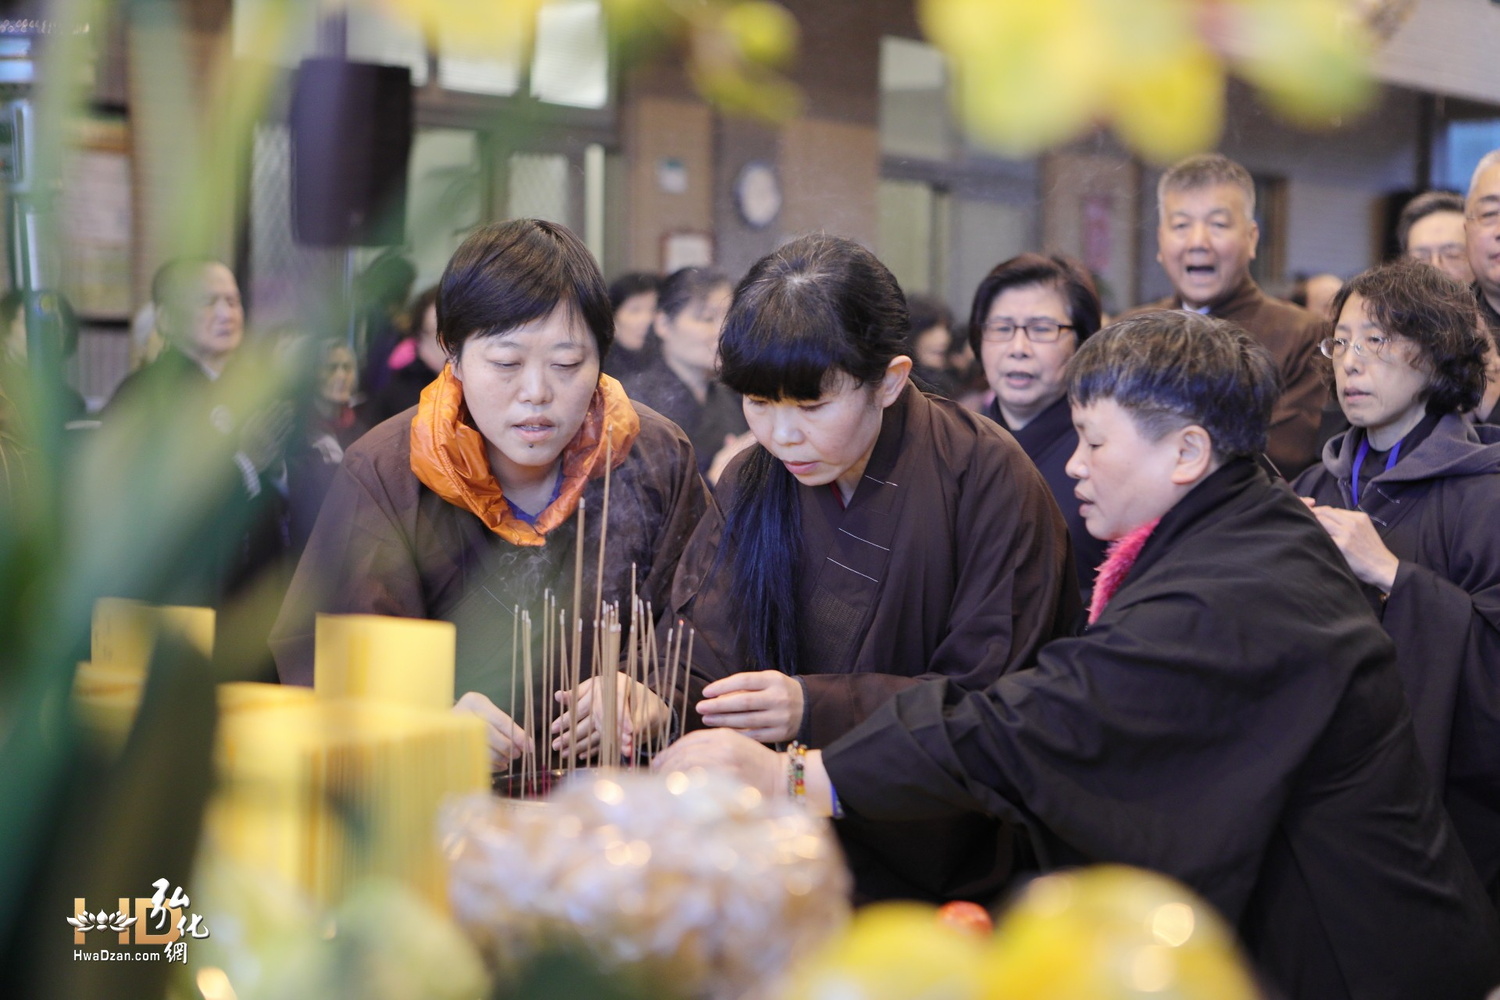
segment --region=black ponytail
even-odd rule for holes
[[[716,568],[727,563],[731,574],[732,593],[743,601],[738,619],[738,639],[747,670],[775,670],[791,675],[797,673],[797,641],[798,631],[797,574],[801,551],[801,522],[796,480],[781,462],[761,445],[755,445],[741,468],[735,497],[728,511],[721,545],[716,558]]]

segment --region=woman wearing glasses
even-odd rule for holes
[[[819,234],[798,239],[760,260],[737,287],[720,343],[720,379],[744,398],[744,412],[757,443],[732,460],[718,486],[724,515],[711,507],[685,550],[674,589],[674,612],[696,629],[691,670],[703,696],[688,726],[726,727],[767,743],[795,740],[819,748],[850,729],[898,692],[937,677],[974,691],[1029,663],[1047,640],[1069,633],[1080,609],[1066,528],[1050,491],[1019,446],[990,422],[950,401],[922,394],[908,382],[907,305],[895,278],[871,253],[849,240]],[[997,889],[1009,870],[1009,843],[993,820],[978,818],[931,830],[922,822],[887,827],[847,846],[859,895],[981,898]],[[943,850],[913,850],[924,837],[939,837]]]
[[[1101,305],[1088,271],[1071,258],[1027,253],[998,264],[981,282],[974,295],[969,339],[995,397],[983,412],[1011,432],[1042,474],[1064,514],[1073,545],[1080,588],[1085,606],[1090,602],[1096,569],[1104,559],[1107,543],[1088,534],[1074,492],[1075,483],[1064,470],[1079,441],[1066,396],[1063,369],[1081,344],[1100,328]]]
[[[1423,755],[1445,793],[1445,805],[1492,898],[1500,903],[1500,428],[1473,424],[1461,414],[1473,408],[1484,388],[1485,335],[1477,330],[1474,301],[1465,286],[1426,264],[1399,260],[1351,279],[1335,300],[1336,329],[1320,348],[1331,361],[1337,398],[1352,427],[1325,446],[1322,464],[1305,471],[1294,486],[1342,552],[1394,642]]]

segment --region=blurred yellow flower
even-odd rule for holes
[[[1231,932],[1209,906],[1176,882],[1152,872],[1114,865],[1049,876],[1034,881],[1005,915],[986,959],[983,996],[997,1000],[1023,997],[1027,1000],[1120,1000],[1145,994],[1169,996],[1182,1000],[1254,1000],[1258,995],[1240,957]]]
[[[938,922],[936,907],[913,903],[876,904],[859,911],[843,935],[813,958],[796,969],[780,1000],[974,1000],[978,997],[984,945],[971,936]]]
[[[796,20],[785,7],[767,0],[747,0],[729,7],[723,16],[722,27],[734,42],[743,58],[752,63],[769,67],[785,66],[796,52],[798,41],[798,26]]]
[[[1222,130],[1224,110],[1224,76],[1222,66],[1210,51],[1198,44],[1188,44],[1169,57],[1148,62],[1131,73],[1119,75],[1110,93],[1114,127],[1121,139],[1151,161],[1166,163],[1214,146]]]
[[[1366,68],[1374,41],[1367,26],[1347,0],[1226,0],[1234,34],[1241,43],[1233,57],[1238,70],[1261,90],[1271,106],[1293,121],[1308,125],[1326,125],[1331,118],[1363,108],[1375,90]]]
[[[1108,80],[1109,38],[1093,9],[1094,0],[1051,0],[1045,3],[972,0],[925,0],[919,11],[927,37],[949,52],[955,62],[956,100],[963,122],[980,141],[1012,156],[1028,155],[1072,137],[1089,127],[1102,107]]]
[[[1098,123],[1112,125],[1124,141],[1151,160],[1164,161],[1214,146],[1222,127],[1226,73],[1236,71],[1258,87],[1275,110],[1301,124],[1327,124],[1333,117],[1360,108],[1373,90],[1366,68],[1373,41],[1364,16],[1369,0],[920,0],[919,19],[925,33],[952,60],[955,79],[954,100],[963,125],[973,137],[1002,153],[1023,156],[1080,136]]]

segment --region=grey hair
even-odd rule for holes
[[[1500,163],[1500,149],[1495,149],[1485,154],[1479,161],[1472,175],[1466,194],[1466,200],[1472,199],[1474,190],[1481,176],[1484,172]]]
[[[1176,163],[1163,173],[1157,184],[1158,214],[1164,212],[1165,196],[1170,191],[1194,190],[1223,184],[1238,187],[1244,195],[1247,219],[1254,221],[1256,205],[1256,194],[1253,178],[1242,165],[1218,153],[1193,155]]]

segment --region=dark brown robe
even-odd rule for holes
[[[539,547],[514,546],[488,530],[475,514],[446,502],[419,481],[410,466],[410,426],[414,408],[379,425],[350,448],[334,480],[282,608],[271,642],[283,682],[308,685],[313,681],[314,618],[317,612],[360,613],[448,620],[458,625],[456,694],[477,690],[519,720],[524,706],[510,702],[514,607],[530,611],[535,622],[533,640],[539,665],[542,597],[549,589],[562,607],[572,601],[577,518],[570,519]],[[632,565],[639,594],[659,617],[665,608],[680,552],[709,501],[687,440],[676,426],[638,403],[641,431],[624,463],[612,472],[604,598],[621,602],[622,619],[627,622]],[[584,677],[588,676],[603,487],[601,477],[585,486],[585,604]]]
[[[801,739],[815,748],[836,739],[898,693],[933,678],[947,678],[966,690],[980,690],[1010,670],[1027,665],[1046,641],[1070,631],[1081,608],[1066,526],[1045,481],[1009,433],[967,409],[909,388],[888,410],[863,479],[844,510],[832,486],[800,487],[803,548],[796,585],[799,601],[798,677],[806,693]],[[900,852],[916,831],[894,822],[871,842],[849,849],[861,896],[974,897],[997,891],[1009,870],[1008,837],[997,824],[977,819],[945,830],[947,850],[934,852],[899,876],[876,855]],[[695,627],[694,687],[745,670],[737,629],[740,598],[733,591],[727,566],[715,566],[723,520],[715,508],[705,516],[683,556],[674,593],[675,612]],[[730,464],[720,484],[721,498],[731,505],[743,457]]]
[[[1327,335],[1327,323],[1297,305],[1266,295],[1247,274],[1243,281],[1221,301],[1211,304],[1208,315],[1238,324],[1274,356],[1283,390],[1273,409],[1266,454],[1288,482],[1319,458],[1319,432],[1323,404],[1330,394],[1319,364],[1318,341]],[[1174,295],[1133,309],[1126,316],[1133,316],[1146,311],[1184,308],[1180,298]]]

